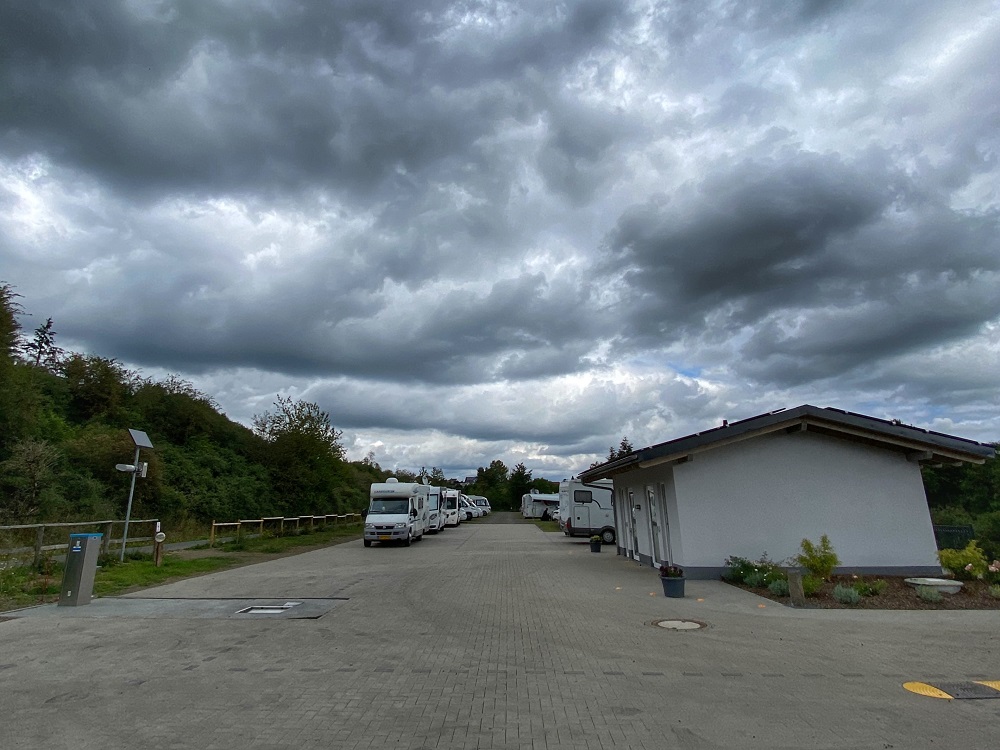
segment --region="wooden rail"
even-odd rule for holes
[[[296,530],[301,529],[307,522],[310,529],[318,522],[323,524],[330,523],[336,525],[340,522],[355,522],[361,520],[362,516],[360,513],[345,514],[308,515],[288,517],[264,517],[256,519],[243,519],[232,522],[218,522],[213,520],[210,534],[209,547],[214,546],[217,528],[235,528],[237,540],[242,536],[244,526],[255,527],[258,534],[263,535],[266,528],[276,526],[279,533],[284,531],[286,524],[291,528],[293,523]]]
[[[112,540],[113,526],[117,524],[124,526],[125,520],[102,520],[98,521],[57,522],[0,526],[0,531],[16,531],[35,530],[34,546],[0,550],[0,554],[20,555],[29,552],[33,552],[33,565],[39,565],[43,552],[64,549],[68,543],[64,542],[54,545],[44,545],[45,529],[56,528],[87,527],[98,527],[102,529],[101,554],[108,554],[112,541],[121,544],[121,539]],[[159,519],[129,520],[129,524],[142,524],[146,523],[155,525]],[[152,541],[152,534],[148,537],[133,537],[128,541]]]

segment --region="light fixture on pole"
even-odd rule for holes
[[[122,541],[120,553],[120,561],[124,561],[132,503],[134,491],[136,475],[140,474],[145,478],[146,470],[146,464],[139,464],[140,448],[152,449],[153,445],[145,432],[133,429],[128,430],[135,447],[135,452],[133,464],[117,464],[115,468],[119,471],[132,474],[131,479]]]

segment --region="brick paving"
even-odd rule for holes
[[[663,599],[655,572],[615,555],[612,548],[592,555],[585,540],[573,540],[495,515],[407,547],[363,548],[360,541],[193,579],[78,608],[47,606],[16,612],[0,625],[0,688],[4,711],[0,740],[2,748],[520,748],[538,750],[629,748],[847,748],[982,747],[994,745],[1000,701],[942,701],[906,693],[904,680],[1000,679],[1000,648],[994,612],[864,612],[791,610],[717,582],[689,581],[685,600]],[[215,599],[288,601],[337,599],[319,619],[204,617],[183,607],[183,600]],[[651,626],[664,617],[701,620],[708,628],[676,633]],[[180,600],[152,618],[154,599]]]

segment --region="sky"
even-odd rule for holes
[[[211,397],[230,418],[248,425],[281,395],[314,402],[329,413],[352,460],[372,455],[385,468],[441,467],[447,476],[465,476],[497,459],[550,479],[569,477],[605,456],[625,436],[638,448],[803,402],[855,411],[983,441],[1000,440],[1000,6],[996,1],[627,1],[537,2],[189,0],[175,2],[8,0],[0,7],[0,278],[21,295],[26,333],[52,318],[62,348],[112,358],[154,379],[177,374]]]

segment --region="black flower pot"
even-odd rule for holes
[[[664,596],[670,598],[684,598],[684,594],[685,577],[661,577],[661,584],[662,582]]]
[[[591,552],[599,553],[601,550],[602,542],[593,542],[593,541],[589,543]]]

